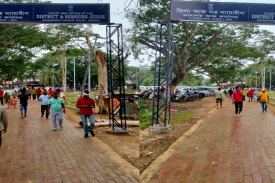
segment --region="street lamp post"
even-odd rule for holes
[[[90,90],[91,80],[91,76],[90,65],[88,64],[88,91],[91,92]],[[90,52],[89,50],[88,62],[89,64],[90,58],[91,60]],[[82,58],[85,59],[85,56],[87,55],[81,55],[81,60]],[[83,90],[85,87],[86,86],[83,86]]]
[[[138,90],[138,86],[137,73],[137,66],[136,68],[136,90]]]
[[[52,64],[52,87],[54,87],[54,66],[59,65],[57,64]]]
[[[259,72],[255,72],[256,76],[256,89],[257,87],[257,73]]]
[[[91,92],[90,87],[91,89],[91,73],[90,68],[91,68],[89,64],[88,63],[89,68],[87,69],[89,69],[89,73],[88,84],[88,91]],[[90,54],[90,50],[89,52],[89,61],[91,56]]]
[[[263,89],[265,89],[265,65],[264,68],[264,78]]]
[[[271,66],[270,68],[270,93],[271,91],[271,87],[272,89],[271,84],[271,78],[272,80],[271,75]]]
[[[76,92],[75,89],[76,90],[75,77],[75,56],[74,59],[74,93]]]
[[[66,60],[67,60],[65,56],[65,74],[64,87],[64,91],[63,91],[66,95],[66,71],[67,73],[66,66]]]
[[[54,67],[52,63],[52,87],[54,87]]]

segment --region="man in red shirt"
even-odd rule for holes
[[[49,88],[48,93],[52,98],[53,92],[54,91],[50,88]]]
[[[247,102],[250,102],[251,101],[252,103],[254,92],[251,88],[248,93],[249,95],[249,101]]]
[[[244,95],[240,88],[238,87],[240,86],[236,86],[236,90],[237,91],[233,92],[233,97],[232,104],[236,103],[235,104],[235,113],[237,117],[239,113],[240,117],[242,114],[241,114],[243,106],[243,102],[242,97],[243,99]]]
[[[83,97],[82,97],[77,100],[76,107],[81,109],[79,113],[82,121],[83,122],[84,136],[86,138],[88,137],[88,133],[90,132],[92,136],[96,136],[95,135],[93,131],[94,125],[94,121],[93,108],[95,108],[95,104],[94,100],[89,97],[89,91],[85,90],[83,93]],[[88,118],[89,118],[90,123],[90,127],[88,131],[87,117]]]
[[[42,94],[42,90],[39,88],[36,90],[37,97],[38,101],[41,94]]]

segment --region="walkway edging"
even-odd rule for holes
[[[138,182],[140,178],[139,179],[140,172],[139,174],[139,169],[134,166],[131,164],[126,160],[122,157],[116,152],[108,145],[98,138],[96,137],[90,137],[90,139],[96,143],[99,146],[108,154],[111,156],[109,158],[113,160],[114,162],[118,162],[117,166],[119,166],[120,170],[126,173],[132,175]],[[123,167],[118,165],[123,164]]]
[[[209,116],[209,114],[213,113],[217,109],[215,108],[210,111],[205,119],[201,119],[180,137],[171,145],[167,151],[166,151],[152,162],[151,164],[140,176],[141,183],[147,183],[151,181],[155,174],[155,173],[159,171],[164,163],[173,155],[181,144],[185,142],[187,138],[193,134],[201,125]]]

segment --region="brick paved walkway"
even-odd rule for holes
[[[259,103],[251,103],[245,102],[243,116],[234,117],[234,106],[227,101],[225,107],[218,110],[195,131],[193,135],[183,144],[179,148],[162,167],[155,177],[156,179],[151,182],[160,183],[164,182],[171,183],[183,182],[194,183],[241,183],[243,182],[248,183],[275,182],[275,117],[269,113],[262,113],[261,108]]]
[[[86,140],[83,136],[84,134],[74,128],[73,124],[66,120],[63,123],[64,128],[56,131],[52,131],[52,124],[51,120],[41,119],[40,115],[40,102],[36,101],[30,101],[28,107],[28,116],[24,119],[20,119],[19,107],[16,109],[8,109],[9,119],[9,126],[7,134],[3,135],[3,145],[0,151],[0,183],[40,183],[47,182],[51,183],[58,182],[91,182],[95,183],[100,182],[138,182],[131,176],[119,171],[115,162],[111,162],[108,154],[88,138]]]

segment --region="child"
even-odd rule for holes
[[[16,108],[16,104],[17,102],[16,97],[13,97],[12,102],[13,107]]]

